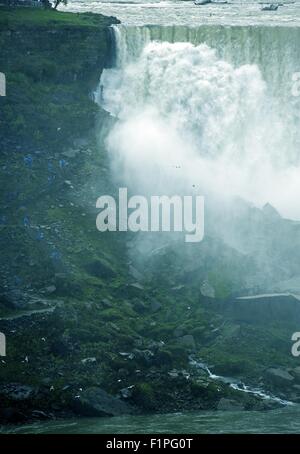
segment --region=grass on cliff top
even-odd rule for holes
[[[71,26],[98,27],[102,25],[110,25],[112,21],[108,18],[99,14],[85,13],[74,13],[62,12],[51,10],[47,10],[32,8],[8,8],[0,5],[0,29],[10,29],[24,27],[24,28],[31,27],[47,27],[56,26],[67,27]]]

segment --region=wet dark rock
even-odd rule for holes
[[[130,352],[119,352],[119,355],[124,358],[131,360],[134,359],[135,355],[133,352],[129,353]]]
[[[41,292],[48,295],[52,294],[56,292],[56,287],[55,285],[51,285],[47,287],[42,290]]]
[[[127,378],[129,376],[129,372],[128,370],[124,368],[120,368],[117,373],[118,373],[118,377],[123,378]]]
[[[75,148],[83,148],[88,146],[89,144],[89,140],[86,138],[77,138],[79,139],[75,139],[73,142]]]
[[[297,367],[289,371],[292,376],[294,377],[296,382],[297,382],[297,387],[299,383],[300,385],[300,366]]]
[[[52,380],[50,377],[45,377],[41,380],[41,384],[47,387],[47,390],[50,384],[51,384]]]
[[[108,279],[110,279],[114,278],[116,274],[115,272],[107,261],[97,259],[99,260],[95,260],[87,265],[86,268],[87,272],[92,275],[96,277]]]
[[[50,415],[43,411],[38,410],[34,410],[31,415],[33,419],[44,420],[45,420],[49,419]]]
[[[148,349],[152,351],[155,354],[162,348],[165,346],[165,342],[163,341],[151,341],[146,344]]]
[[[253,409],[254,410],[260,410],[267,411],[276,409],[282,407],[282,404],[279,402],[274,400],[268,399],[264,399],[266,400],[258,400],[256,404]]]
[[[61,296],[74,296],[78,298],[78,297],[82,295],[83,291],[83,290],[79,282],[74,281],[71,277],[61,273],[58,274],[55,279],[56,293],[60,295]]]
[[[132,385],[126,388],[121,389],[120,392],[121,397],[125,399],[131,398],[133,394],[134,389],[134,385]]]
[[[265,373],[265,377],[268,382],[275,387],[282,388],[293,385],[295,380],[293,376],[287,371],[283,369],[279,368],[268,368]]]
[[[0,288],[0,302],[5,306],[10,309],[20,309],[27,305],[26,304],[28,300],[26,293],[18,289],[13,289],[11,290]]]
[[[69,306],[67,308],[64,303],[60,303],[58,304],[57,304],[53,313],[58,322],[63,323],[68,322],[72,322],[76,324],[78,323],[78,314],[77,310],[73,307]]]
[[[30,399],[34,397],[37,391],[36,389],[30,386],[16,383],[9,383],[11,384],[2,385],[0,388],[0,396],[14,402],[24,401]]]
[[[180,343],[181,345],[191,349],[195,349],[196,347],[196,345],[195,340],[193,335],[188,334],[183,336],[177,339]]]
[[[133,309],[139,314],[145,314],[148,310],[147,305],[143,302],[141,300],[135,299],[133,302]]]
[[[62,153],[65,157],[70,159],[75,157],[76,155],[80,153],[80,150],[78,149],[71,148],[67,150]]]
[[[177,285],[179,286],[175,286],[171,288],[171,291],[174,293],[178,293],[176,292],[180,293],[181,292],[185,289],[185,285]]]
[[[101,304],[106,308],[111,308],[113,305],[112,301],[111,301],[106,298],[105,298],[101,300]]]
[[[118,416],[126,414],[133,414],[133,408],[124,402],[117,398],[107,393],[103,390],[97,387],[93,387],[85,390],[78,396],[74,397],[72,402],[72,406],[77,413],[83,416]]]
[[[98,360],[94,357],[88,357],[90,358],[85,358],[81,360],[81,363],[84,365],[95,364],[97,361]]]
[[[173,333],[174,337],[177,338],[182,337],[184,335],[185,331],[186,330],[182,327],[180,326],[176,328],[175,329]]]
[[[144,291],[144,287],[139,283],[137,282],[135,283],[129,285],[131,286],[129,286],[132,291],[134,291],[139,294],[139,293]]]
[[[181,373],[177,370],[175,369],[168,372],[169,377],[171,377],[173,379],[177,379],[179,377],[179,373]]]
[[[73,350],[73,346],[71,342],[69,340],[62,338],[63,339],[58,339],[53,341],[50,347],[50,350],[54,355],[62,357],[68,356]]]
[[[147,364],[153,360],[154,354],[151,350],[148,349],[144,350],[134,349],[132,353],[133,353],[135,360],[143,364]]]
[[[279,320],[290,322],[300,322],[300,301],[297,296],[287,293],[276,294],[261,294],[237,297],[238,298],[228,300],[222,304],[221,309],[225,314],[238,321],[243,321],[258,324],[270,324]]]
[[[239,411],[244,410],[244,405],[239,402],[236,401],[236,400],[224,398],[221,398],[217,406],[217,410],[224,411]]]
[[[159,311],[162,307],[161,303],[160,303],[156,300],[153,299],[150,304],[150,308],[152,313],[155,313]]]
[[[7,424],[8,423],[12,424],[16,424],[22,422],[26,419],[26,415],[17,408],[11,407],[3,407],[5,408],[0,408],[0,422]]]
[[[135,266],[130,265],[129,268],[129,272],[132,277],[137,281],[142,281],[143,279],[143,274],[134,267]]]

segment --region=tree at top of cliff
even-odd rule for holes
[[[60,5],[59,4],[63,3],[61,4],[67,5],[68,1],[69,0],[56,0],[52,3],[54,3],[54,9],[58,9],[56,8]]]

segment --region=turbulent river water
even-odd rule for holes
[[[86,418],[47,422],[41,422],[34,424],[2,429],[5,433],[15,433],[22,434],[26,433],[67,434],[142,434],[146,433],[165,434],[207,434],[230,433],[300,433],[300,406],[296,405],[266,412],[241,412],[207,411],[188,413],[181,413],[158,415],[136,416],[126,416],[110,418]]]
[[[192,187],[205,193],[213,192],[216,197],[238,196],[257,206],[270,202],[287,218],[300,220],[299,196],[300,158],[299,153],[300,133],[299,108],[300,92],[298,80],[300,69],[300,2],[284,5],[276,12],[262,12],[260,2],[230,2],[226,5],[195,6],[192,1],[126,1],[70,0],[65,10],[80,12],[88,11],[116,16],[122,23],[113,29],[116,45],[116,66],[103,73],[98,90],[98,101],[118,119],[108,135],[107,146],[112,162],[125,182],[137,193],[148,193],[154,180],[159,192],[170,193],[175,189],[184,192]],[[4,430],[16,433],[300,433],[300,406],[287,406],[267,412],[206,412],[112,418],[81,419],[38,423]]]

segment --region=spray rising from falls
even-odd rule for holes
[[[267,64],[261,54],[261,39],[255,47],[254,30],[245,38],[245,30],[238,30],[243,39],[236,54],[239,65],[229,53],[228,45],[234,40],[222,35],[218,27],[211,27],[205,45],[202,29],[181,32],[189,42],[169,42],[178,39],[181,33],[160,28],[161,36],[155,28],[133,28],[129,40],[126,28],[116,27],[117,57],[117,68],[105,71],[101,81],[104,107],[118,118],[107,139],[107,144],[116,172],[127,186],[137,193],[153,194],[153,187],[157,194],[185,194],[194,192],[211,196],[220,201],[238,197],[260,207],[269,201],[283,216],[293,219],[300,219],[300,168],[298,148],[300,142],[298,114],[291,95],[287,97],[290,80],[282,80],[282,91],[279,86],[277,74],[272,83],[272,60]],[[211,47],[221,36],[224,46],[221,59],[219,50]],[[292,72],[294,55],[289,54],[289,71]],[[270,55],[279,63],[272,46]],[[256,31],[257,39],[261,38],[260,31]]]

